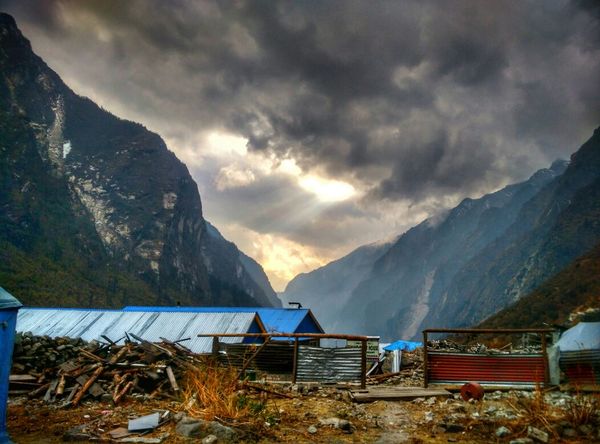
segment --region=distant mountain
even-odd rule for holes
[[[567,267],[546,281],[535,290],[481,323],[479,328],[516,328],[525,326],[530,327],[545,327],[555,325],[568,325],[579,320],[600,321],[600,243],[592,251],[578,258]]]
[[[474,258],[457,274],[444,295],[444,307],[450,318],[460,325],[471,325],[506,307],[537,288],[543,281],[562,270],[578,257],[588,252],[600,242],[600,127],[590,139],[571,157],[571,161],[565,173],[552,182],[526,204],[513,224],[502,237],[493,242]],[[442,321],[440,316],[431,316],[428,321],[436,324]]]
[[[239,305],[273,305],[272,294],[267,294],[241,263],[240,254],[235,245],[208,236],[197,186],[186,168],[166,146],[162,139],[139,124],[120,119],[105,111],[88,99],[77,95],[36,55],[9,15],[0,14],[0,284],[27,304],[114,307],[130,304]]]
[[[395,242],[391,240],[386,242],[376,243],[360,247],[342,258],[308,273],[304,273],[297,276],[289,282],[284,292],[280,295],[284,303],[295,301],[301,303],[305,306],[311,308],[326,331],[339,331],[347,328],[337,310],[346,304],[357,285],[369,275],[373,265],[390,247]]]
[[[422,329],[430,327],[465,327],[474,325],[519,300],[600,242],[600,128],[571,158],[571,162],[557,161],[549,168],[538,171],[528,180],[476,199],[466,199],[453,209],[435,219],[428,219],[402,235],[370,263],[363,263],[357,279],[347,280],[329,277],[327,268],[309,274],[313,286],[300,287],[307,301],[318,303],[329,312],[322,315],[336,326],[336,330],[351,333],[382,335],[384,340],[418,338]],[[318,294],[321,302],[311,300],[306,294],[318,291],[319,286],[331,281],[334,285]],[[291,283],[286,292],[286,299],[297,289]],[[345,258],[334,263],[345,264]],[[350,269],[344,276],[353,275]]]
[[[226,257],[237,259],[230,264],[236,267],[236,272],[238,274],[237,267],[241,265],[249,278],[260,287],[268,300],[270,306],[277,307],[282,307],[281,301],[272,287],[268,278],[261,265],[252,258],[244,253],[233,243],[225,239],[216,227],[211,224],[210,222],[206,221],[207,231],[209,235],[214,239],[214,243],[217,251],[231,250],[231,254]],[[250,282],[246,284],[250,288]]]

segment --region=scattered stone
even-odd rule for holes
[[[211,434],[211,435],[206,436],[202,441],[202,444],[215,444],[218,440],[217,436]]]
[[[176,432],[181,435],[185,437],[190,438],[198,437],[202,434],[203,430],[203,425],[204,421],[198,420],[192,419],[194,418],[185,417],[177,424],[176,428]]]
[[[436,398],[434,397],[429,397],[425,402],[425,404],[431,406],[435,404],[436,402]]]
[[[528,437],[540,442],[544,443],[548,443],[549,439],[549,437],[548,433],[532,426],[528,426],[527,431],[527,433]]]
[[[529,438],[517,438],[519,439],[512,440],[508,443],[511,444],[532,444],[533,442],[533,440]]]
[[[502,426],[497,429],[496,428],[495,434],[496,436],[501,438],[509,435],[512,433],[511,430],[504,426]]]
[[[416,404],[424,403],[425,402],[425,398],[419,397],[417,398],[415,398],[412,402]]]
[[[426,422],[430,422],[434,420],[434,416],[433,412],[426,412],[424,417]]]
[[[317,433],[317,429],[314,425],[310,425],[312,426],[309,426],[307,430],[308,432],[308,433],[312,434],[316,434]]]

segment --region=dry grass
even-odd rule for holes
[[[517,397],[511,401],[507,401],[510,406],[521,413],[524,423],[522,424],[524,427],[528,425],[536,425],[542,427],[558,440],[558,435],[552,424],[557,417],[557,412],[546,402],[544,392],[538,385],[532,397]]]
[[[567,404],[565,411],[565,419],[575,426],[590,424],[600,419],[600,395],[594,394],[587,395],[577,392]]]
[[[200,366],[188,370],[184,383],[184,400],[182,404],[186,412],[192,416],[211,420],[215,418],[230,420],[247,417],[251,411],[251,405],[246,402],[242,402],[239,394],[240,384],[238,377],[238,371],[234,368],[222,366],[212,360],[207,359]]]

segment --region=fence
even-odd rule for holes
[[[459,385],[471,381],[475,381],[485,385],[501,387],[532,387],[549,383],[549,373],[546,335],[555,331],[552,329],[428,329],[423,331],[424,355],[424,387],[430,384]],[[524,354],[520,353],[471,353],[436,351],[429,349],[427,344],[428,338],[431,333],[460,334],[490,334],[494,335],[505,334],[526,334],[533,333],[541,335],[541,352]]]
[[[234,334],[209,334],[197,335],[204,337],[213,337],[213,354],[221,360],[245,371],[250,364],[257,369],[272,373],[284,374],[289,372],[292,382],[325,382],[329,383],[346,382],[359,382],[362,389],[366,387],[367,345],[368,337],[364,336],[306,333],[252,333]],[[361,348],[326,348],[309,345],[321,339],[341,339],[361,342]],[[219,338],[236,337],[261,338],[263,342],[259,344],[242,344],[223,346],[226,356],[221,356]],[[290,344],[273,343],[270,339],[275,338],[289,338]]]

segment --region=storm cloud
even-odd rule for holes
[[[325,245],[336,255],[364,242],[393,234],[465,197],[476,197],[510,182],[521,180],[559,157],[567,158],[600,123],[600,9],[594,1],[536,1],[299,1],[50,1],[3,1],[0,8],[14,15],[37,52],[79,93],[86,95],[120,116],[141,122],[161,134],[187,164],[199,185],[208,215],[220,228],[230,220],[254,233],[274,235],[314,248]],[[358,193],[343,203],[325,204],[298,185],[297,178],[309,174],[350,184]],[[232,134],[246,145],[236,156],[206,151],[206,134]],[[298,170],[286,176],[276,166],[290,159]],[[257,169],[248,156],[265,166]],[[250,240],[232,239],[250,246]]]

